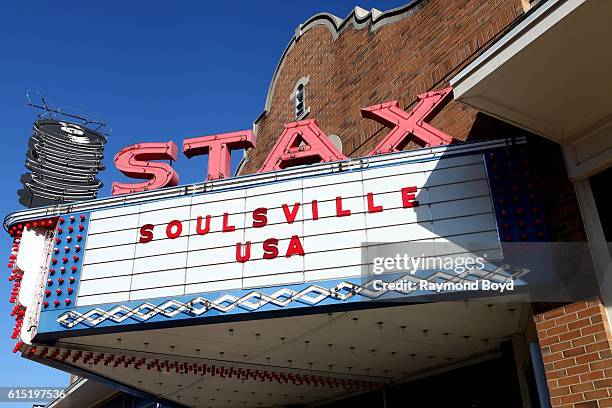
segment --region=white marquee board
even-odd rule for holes
[[[361,276],[362,244],[369,242],[448,241],[499,242],[495,218],[482,153],[448,158],[369,168],[365,170],[335,173],[179,198],[91,212],[76,305],[80,306],[231,290],[304,283]],[[279,239],[280,255],[274,259],[263,259],[262,241],[272,237]],[[409,186],[417,186],[418,207],[404,208],[400,190]],[[283,256],[292,235],[299,235],[305,256]],[[253,229],[253,209],[267,207],[268,226]],[[250,261],[236,262],[236,243],[252,242]],[[168,239],[165,232],[167,223],[180,219],[184,229],[178,238]],[[140,229],[145,224],[155,224],[153,242],[139,243]],[[196,218],[211,215],[210,231],[203,236],[196,233]],[[292,210],[294,202],[300,204],[295,222],[288,224],[281,206],[285,202]],[[375,204],[385,208],[380,212],[368,212],[367,193],[373,193]],[[342,196],[342,208],[351,210],[351,216],[336,216],[336,199]],[[222,233],[223,213],[228,213],[227,223],[235,227],[235,231]],[[319,219],[313,220],[311,200],[317,200]]]

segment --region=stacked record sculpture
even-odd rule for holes
[[[69,122],[47,119],[39,119],[34,123],[33,134],[29,141],[29,148],[26,158],[26,167],[30,172],[22,175],[23,190],[19,190],[20,203],[30,208],[65,203],[94,199],[102,185],[101,181],[97,179],[98,172],[104,169],[103,163],[103,154],[106,136],[82,125]]]

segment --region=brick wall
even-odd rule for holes
[[[282,64],[270,100],[270,109],[257,120],[257,149],[248,152],[249,160],[241,173],[248,174],[258,170],[287,123],[294,121],[294,108],[290,96],[298,79],[308,76],[309,80],[306,90],[306,104],[310,109],[307,119],[316,119],[321,129],[328,135],[338,134],[343,142],[343,153],[351,158],[366,155],[389,130],[376,123],[361,117],[360,108],[390,100],[398,100],[403,109],[410,110],[418,94],[447,86],[451,77],[477,56],[524,12],[520,0],[431,0],[421,2],[420,9],[410,16],[372,32],[368,29],[356,30],[350,25],[334,40],[328,28],[317,26],[305,32],[288,52]],[[604,309],[598,299],[557,308],[535,316],[553,406],[579,408],[610,407],[611,351],[611,337]],[[572,183],[568,179],[559,145],[531,136],[529,148],[532,155],[547,158],[532,163],[551,240],[556,241],[586,241],[578,205]],[[432,120],[432,125],[462,141],[469,141],[527,135],[524,131],[489,117],[459,102],[452,101]],[[409,143],[406,149],[417,148],[417,144]]]
[[[271,98],[270,109],[257,123],[257,149],[249,152],[249,160],[242,174],[253,173],[259,168],[283,129],[283,124],[294,121],[294,108],[290,96],[298,80],[305,76],[311,77],[306,89],[306,103],[310,110],[307,118],[315,118],[325,134],[338,134],[343,142],[343,153],[348,156],[359,157],[367,154],[388,130],[377,123],[361,117],[359,108],[390,100],[399,100],[401,108],[408,109],[415,103],[417,94],[447,86],[450,78],[462,67],[482,51],[497,35],[513,23],[523,12],[520,0],[431,0],[421,2],[422,7],[412,15],[371,32],[368,28],[357,30],[350,25],[334,40],[327,26],[316,26],[305,32],[288,52],[281,67]],[[437,115],[432,124],[460,140],[466,140],[470,134],[477,112],[468,106],[453,101]]]
[[[551,400],[553,407],[576,408],[595,408],[612,407],[612,336],[605,309],[599,300],[590,300],[557,308],[536,316],[535,321],[544,362]]]

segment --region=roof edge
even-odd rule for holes
[[[352,25],[355,30],[361,30],[368,27],[371,33],[386,25],[400,21],[416,13],[426,4],[428,0],[411,0],[407,4],[383,12],[374,8],[368,11],[360,7],[355,7],[344,20],[330,13],[324,12],[316,14],[297,27],[293,36],[282,54],[280,59],[274,71],[266,97],[264,109],[254,122],[253,131],[256,135],[258,122],[265,117],[270,108],[272,96],[274,92],[278,76],[284,64],[285,59],[290,50],[295,46],[300,37],[310,29],[319,26],[323,26],[327,27],[335,41],[345,29]]]

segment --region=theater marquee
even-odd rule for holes
[[[514,151],[510,141],[497,141],[437,147],[288,169],[161,190],[74,204],[55,216],[55,231],[45,233],[28,219],[43,218],[42,209],[13,214],[12,222],[25,224],[21,238],[29,246],[30,259],[35,252],[48,267],[38,268],[40,262],[30,261],[25,272],[38,277],[28,279],[32,294],[26,318],[36,322],[40,313],[39,335],[43,337],[129,325],[187,324],[187,320],[238,316],[252,313],[291,310],[297,313],[305,308],[351,303],[353,308],[376,297],[363,280],[364,248],[373,243],[447,242],[463,246],[471,242],[488,242],[491,249],[500,245],[500,235],[509,232],[499,227],[502,208],[497,202],[491,186],[501,183],[492,173],[490,157],[502,150]]]

